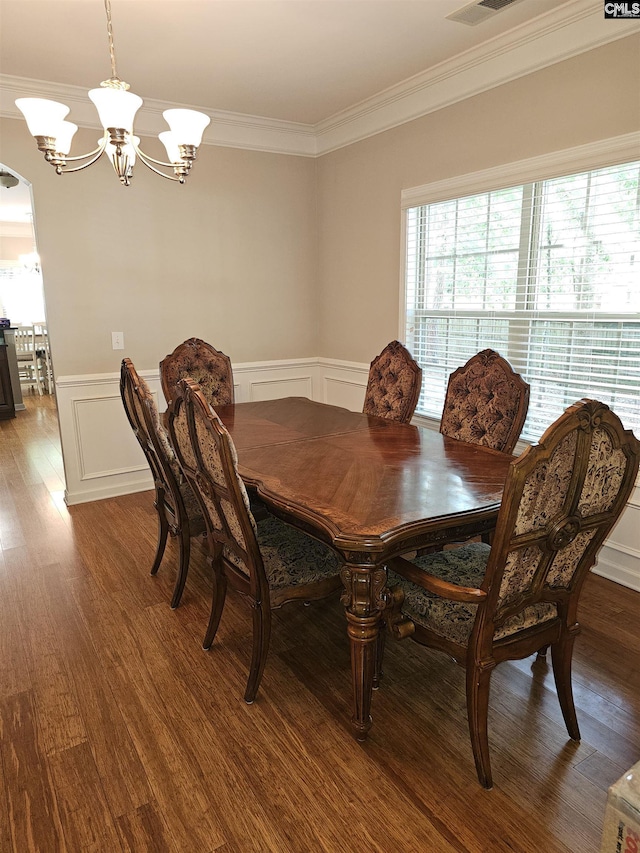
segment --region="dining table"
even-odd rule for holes
[[[272,514],[330,546],[340,558],[352,674],[353,728],[357,740],[365,740],[371,725],[371,707],[378,639],[388,598],[386,564],[395,556],[487,533],[494,529],[508,468],[514,457],[483,446],[445,437],[434,429],[367,415],[298,396],[281,399],[236,403],[215,409],[231,435],[237,451],[239,473],[250,492],[256,494]]]

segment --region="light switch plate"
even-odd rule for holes
[[[124,337],[123,332],[112,332],[112,350],[120,350],[124,349]]]

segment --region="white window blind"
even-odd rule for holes
[[[411,208],[406,211],[406,343],[423,370],[423,387],[417,413],[440,418],[449,374],[483,348],[495,348],[531,386],[530,406],[522,437],[534,441],[571,404],[584,396],[606,401],[626,425],[640,435],[640,162],[635,162]]]

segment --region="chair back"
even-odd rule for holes
[[[130,358],[124,358],[121,365],[120,392],[127,417],[147,460],[154,478],[156,490],[161,489],[165,498],[169,501],[169,508],[175,512],[182,507],[182,499],[178,483],[179,472],[176,459],[166,431],[162,423],[151,391],[147,383],[137,372]]]
[[[507,361],[492,349],[485,349],[474,356],[464,365],[451,374],[447,387],[440,428],[441,434],[469,443],[481,444],[506,453],[512,452],[521,433],[528,410],[530,386],[515,372]]]
[[[160,363],[161,386],[168,405],[174,399],[178,382],[182,379],[188,377],[194,380],[199,386],[210,406],[223,406],[234,402],[234,392],[232,368],[230,358],[201,339],[191,338],[179,345],[171,354],[166,356]]]
[[[249,581],[253,595],[262,594],[260,600],[268,601],[268,585],[256,536],[257,526],[250,509],[247,491],[237,469],[237,453],[231,437],[220,419],[210,406],[200,388],[193,380],[186,378],[178,383],[175,396],[169,408],[169,431],[180,465],[199,500],[206,523],[211,553],[222,556],[227,569],[242,576]]]
[[[14,336],[16,353],[19,360],[26,361],[30,361],[34,359],[35,347],[35,334],[33,326],[20,325],[15,328]]]
[[[640,443],[629,430],[624,429],[618,417],[602,402],[584,399],[569,407],[561,417],[546,430],[538,445],[530,447],[510,466],[483,585],[488,593],[484,609],[486,636],[514,617],[521,621],[520,629],[541,618],[540,608],[556,607],[558,614],[568,625],[575,624],[579,592],[589,569],[594,565],[598,550],[622,511],[633,489],[640,463]]]
[[[399,341],[393,341],[387,345],[379,355],[371,362],[363,410],[365,414],[378,416],[405,423],[409,422],[415,410],[420,394],[422,375],[422,370],[404,346]]]

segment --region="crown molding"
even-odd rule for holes
[[[212,110],[198,106],[145,99],[143,106],[136,116],[135,127],[137,135],[154,136],[168,128],[162,114],[168,108],[183,107],[200,110],[211,118],[211,124],[205,129],[203,144],[312,157],[316,154],[315,130],[311,125],[225,111]],[[98,121],[96,109],[87,96],[88,89],[27,78],[15,77],[0,74],[0,116],[23,120],[22,114],[14,104],[17,97],[41,97],[60,101],[70,107],[71,113],[70,117],[79,127],[94,129],[100,134],[102,129]]]
[[[609,27],[610,23],[623,24],[623,21],[604,21],[602,3],[597,0],[576,0],[570,4],[539,17],[416,75],[316,124],[317,154],[321,155],[406,123],[559,62],[625,37],[640,32],[640,22],[625,19],[624,26]]]
[[[639,32],[640,22],[629,20],[604,20],[602,3],[598,0],[575,0],[569,3],[383,91],[314,125],[209,109],[199,106],[147,100],[136,118],[137,134],[151,136],[167,129],[161,112],[169,107],[190,106],[206,113],[212,119],[203,139],[204,144],[309,157],[316,157],[365,139],[587,51]],[[71,107],[73,121],[81,127],[100,130],[94,106],[87,98],[87,89],[0,74],[0,116],[23,119],[14,102],[16,97],[37,96],[60,100]]]

